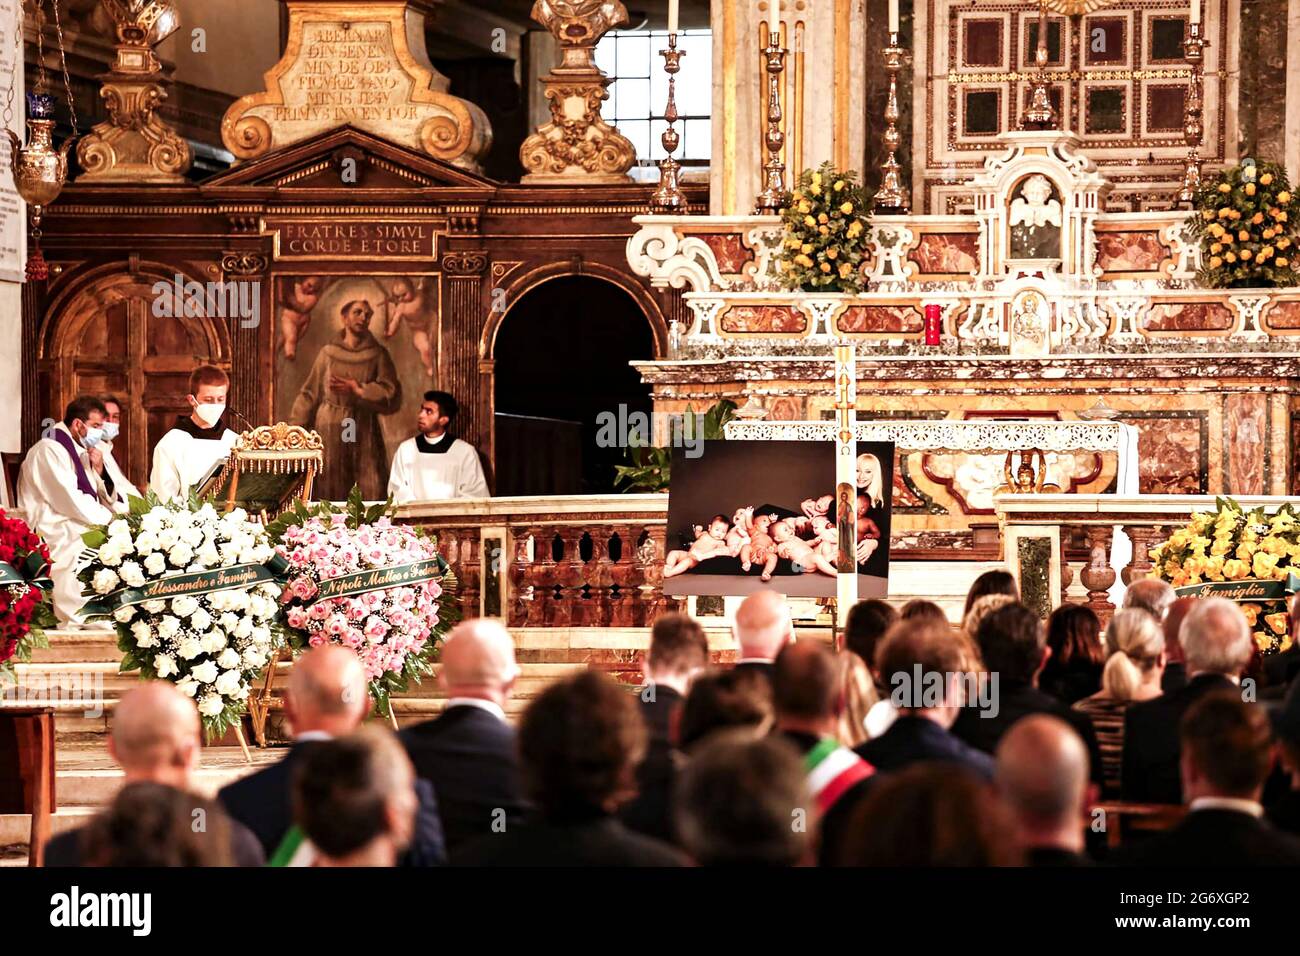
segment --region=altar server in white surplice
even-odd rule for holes
[[[50,551],[56,616],[63,622],[80,623],[79,611],[84,602],[76,575],[77,560],[84,548],[81,536],[90,526],[108,524],[114,513],[101,502],[90,464],[90,454],[103,440],[104,405],[93,396],[82,396],[69,403],[63,421],[55,426],[28,451],[20,470],[18,486],[18,502],[30,527],[46,541]]]
[[[430,391],[425,393],[417,421],[419,433],[399,446],[392,462],[388,491],[395,503],[462,498],[488,497],[490,493],[476,449],[467,442],[453,437],[448,430],[457,413],[458,407],[454,397],[444,391]]]
[[[104,439],[96,448],[91,450],[91,469],[94,473],[92,477],[97,481],[100,500],[114,510],[121,511],[129,509],[129,498],[142,496],[141,492],[126,478],[114,457],[114,442],[120,433],[123,404],[116,396],[106,395],[100,398],[106,410],[104,424]]]
[[[193,485],[198,485],[212,470],[216,463],[227,458],[239,435],[225,426],[225,415],[230,379],[222,369],[211,365],[201,365],[190,376],[188,400],[192,410],[190,415],[179,417],[176,423],[159,441],[154,451],[149,487],[161,500],[186,500]]]

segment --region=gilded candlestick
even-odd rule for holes
[[[1047,31],[1048,25],[1046,3],[1040,3],[1035,54],[1035,70],[1033,75],[1029,101],[1021,120],[1020,126],[1024,129],[1054,129],[1058,127],[1058,115],[1050,100],[1047,67],[1049,59]]]
[[[900,117],[897,92],[897,76],[908,54],[900,45],[898,32],[890,32],[889,45],[883,48],[885,67],[889,77],[889,91],[884,115],[886,127],[883,137],[886,155],[881,167],[881,185],[874,198],[875,210],[884,213],[907,213],[911,206],[906,193],[902,186],[896,153],[902,139],[896,123]]]
[[[1201,36],[1201,23],[1196,21],[1189,23],[1188,33],[1183,43],[1185,57],[1190,67],[1189,86],[1185,110],[1184,136],[1188,149],[1182,185],[1177,195],[1177,205],[1190,207],[1201,184],[1202,162],[1199,151],[1203,136],[1203,49],[1210,44]]]
[[[780,126],[782,119],[779,85],[787,50],[780,45],[779,28],[769,31],[768,45],[763,50],[769,81],[767,119],[765,138],[767,160],[764,166],[763,188],[756,197],[755,214],[778,214],[788,199],[784,176],[785,168],[780,156],[785,138]]]
[[[650,211],[657,213],[679,213],[687,210],[688,203],[680,188],[679,176],[680,165],[672,156],[681,141],[674,125],[679,117],[675,102],[675,77],[680,69],[680,59],[685,53],[677,50],[677,32],[670,32],[668,36],[668,48],[660,51],[660,55],[664,57],[664,68],[668,76],[668,94],[665,112],[666,128],[661,137],[661,142],[667,155],[659,164],[661,175],[659,185],[650,198]]]

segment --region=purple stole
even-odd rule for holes
[[[75,445],[69,433],[62,429],[54,428],[52,432],[52,437],[65,448],[71,459],[76,473],[78,490],[98,501],[98,496],[81,461]]]

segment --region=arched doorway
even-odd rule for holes
[[[178,296],[175,269],[148,262],[134,271],[117,264],[91,273],[65,298],[53,303],[41,335],[38,356],[39,413],[42,424],[60,419],[67,403],[78,394],[113,394],[124,400],[124,423],[120,437],[114,442],[114,456],[130,480],[142,491],[147,483],[150,458],[154,445],[188,407],[185,400],[190,372],[197,364],[212,363],[229,370],[231,362],[229,335],[223,321],[194,314],[196,302]]]
[[[504,316],[494,345],[496,495],[594,494],[614,492],[615,466],[625,463],[626,449],[596,443],[601,415],[628,416],[652,411],[650,389],[627,363],[654,357],[654,340],[650,324],[634,298],[613,283],[589,276],[564,275],[529,289]]]

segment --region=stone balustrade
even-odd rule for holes
[[[458,579],[457,602],[462,615],[503,617],[511,627],[635,627],[648,625],[660,614],[677,608],[680,602],[664,596],[661,585],[668,500],[667,495],[637,495],[514,497],[415,503],[398,508],[398,520],[416,525],[437,537],[439,549]]]
[[[1211,495],[999,494],[994,497],[1006,564],[1020,582],[1024,601],[1043,615],[1066,601],[1066,593],[1074,575],[1070,564],[1073,541],[1085,541],[1087,558],[1078,575],[1088,594],[1087,604],[1105,621],[1115,611],[1108,593],[1118,577],[1125,585],[1150,574],[1153,567],[1149,552],[1189,521],[1194,512],[1216,511],[1215,497]],[[1244,496],[1235,498],[1246,510],[1262,507],[1268,512],[1296,499],[1284,496]],[[1115,528],[1121,528],[1132,544],[1131,557],[1123,567],[1114,566],[1112,548]]]

